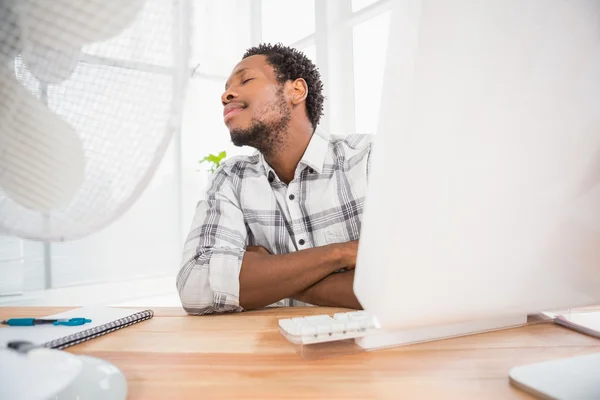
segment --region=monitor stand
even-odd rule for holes
[[[387,331],[384,329],[370,335],[355,339],[356,344],[365,350],[372,350],[431,341],[469,335],[521,326],[527,324],[527,315],[518,315],[491,319],[487,320],[478,320],[440,326],[405,330],[391,331]]]
[[[599,377],[600,365],[600,353],[592,354],[521,366],[513,368],[509,373],[509,378],[511,385],[541,399],[600,399],[600,381]]]

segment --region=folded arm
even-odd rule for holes
[[[285,298],[291,297],[317,283],[344,266],[347,252],[343,245],[328,245],[281,255],[272,255],[259,252],[246,252],[243,261],[239,277],[240,285],[240,305],[245,309],[251,309],[263,307]]]
[[[351,271],[338,273],[329,275],[322,280],[293,296],[297,300],[315,305],[324,306],[349,308],[358,310],[362,308],[353,291],[354,274],[354,270]]]
[[[219,169],[208,192],[206,201],[199,202],[192,227],[184,248],[182,265],[177,278],[177,287],[183,307],[189,314],[203,314],[259,308],[293,296],[315,284],[342,267],[353,267],[355,260],[356,244],[336,244],[280,255],[272,255],[265,252],[246,251],[247,233],[243,214],[236,196],[236,191],[231,180],[225,171]]]

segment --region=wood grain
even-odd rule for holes
[[[89,355],[106,359],[120,368],[128,379],[130,399],[222,399],[237,398],[270,399],[296,398],[326,399],[407,398],[416,399],[427,398],[528,399],[527,395],[511,387],[508,382],[508,372],[513,366],[596,352],[600,352],[600,341],[549,323],[536,324],[524,327],[379,351],[361,352],[341,356],[307,360],[300,355],[299,348],[286,341],[277,328],[277,319],[314,314],[332,314],[342,309],[308,307],[264,310],[239,314],[195,317],[189,316],[180,308],[157,308],[153,319],[67,349],[72,353]],[[66,308],[0,308],[0,319],[29,316],[38,317],[61,312]]]

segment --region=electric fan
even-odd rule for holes
[[[145,189],[164,154],[173,132],[178,128],[189,68],[189,32],[187,32],[190,5],[183,0],[0,0],[0,233],[43,241],[61,241],[84,237],[104,227],[124,213]]]
[[[42,241],[61,241],[83,237],[95,232],[116,219],[132,205],[148,184],[164,154],[173,132],[178,128],[188,74],[189,30],[190,4],[185,0],[0,0],[0,233]],[[89,398],[107,396],[98,377],[116,376],[122,387],[111,398],[125,398],[126,382],[114,366],[98,360],[85,364],[80,357],[52,350],[32,350],[27,357],[2,347],[0,354],[0,397],[33,399],[50,398],[74,398],[73,393]],[[97,381],[90,387],[91,372]],[[89,366],[88,373],[82,373],[84,364]]]

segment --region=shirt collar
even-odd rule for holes
[[[321,174],[324,165],[329,147],[330,137],[325,131],[317,127],[317,128],[312,136],[303,156],[298,165],[301,170],[301,166],[306,166]],[[259,153],[264,168],[267,176],[271,183],[276,175],[274,170],[267,162],[262,153]]]
[[[329,147],[329,136],[323,131],[317,128],[311,139],[303,156],[298,165],[305,165],[320,173],[322,172]]]

